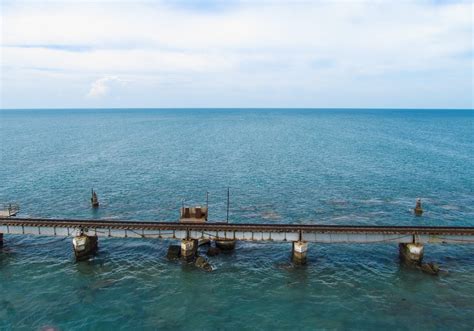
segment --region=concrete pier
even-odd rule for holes
[[[98,244],[98,240],[97,236],[89,236],[82,233],[81,234],[73,238],[73,247],[76,259],[79,260],[84,260],[88,258],[97,252]]]
[[[293,241],[292,252],[292,260],[295,264],[299,264],[302,265],[306,264],[307,258],[308,243],[303,241],[295,241],[294,243]]]
[[[181,242],[181,256],[184,260],[188,261],[192,260],[196,256],[198,245],[198,240],[196,239],[183,239]]]
[[[416,243],[400,243],[399,245],[399,249],[400,257],[404,262],[414,264],[421,264],[423,257],[424,252],[424,248],[422,244]]]

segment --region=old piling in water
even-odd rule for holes
[[[183,239],[181,242],[181,257],[186,261],[190,261],[194,259],[196,255],[198,246],[198,240],[196,239]]]
[[[399,246],[399,250],[400,258],[401,258],[403,262],[405,262],[409,264],[421,264],[423,258],[424,252],[424,248],[422,244],[416,243],[400,243]]]
[[[94,190],[93,188],[91,191],[91,204],[93,208],[98,208],[99,206],[99,202],[98,197],[95,191]]]
[[[3,246],[3,233],[0,233],[0,248],[4,247]]]
[[[424,250],[424,246],[419,243],[400,243],[399,246],[400,258],[405,265],[410,265],[415,267],[425,273],[432,275],[438,275],[440,271],[439,266],[435,263],[431,262],[427,263],[423,263]]]
[[[292,245],[292,259],[293,263],[300,265],[304,265],[307,261],[307,257],[308,243],[303,241],[294,241]]]
[[[421,203],[421,199],[419,197],[416,201],[416,205],[414,209],[414,214],[417,216],[421,216],[423,213],[423,211]]]
[[[84,260],[88,258],[96,253],[98,248],[98,240],[97,236],[88,236],[81,232],[79,235],[73,238],[73,247],[76,259],[77,260]]]

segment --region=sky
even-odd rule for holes
[[[220,107],[381,108],[474,108],[474,48],[473,44],[474,6],[472,1],[259,1],[208,0],[186,1],[87,1],[83,0],[25,1],[1,0],[1,35],[0,108],[149,108]]]

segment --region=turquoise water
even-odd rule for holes
[[[231,192],[230,222],[307,223],[321,224],[474,225],[474,111],[445,110],[223,110],[209,109],[157,110],[0,110],[0,137],[0,202],[17,201],[23,216],[97,218],[112,219],[175,220],[183,200],[188,204],[203,204],[208,190],[211,220],[224,220],[227,186]],[[211,274],[165,258],[168,242],[149,239],[100,239],[100,255],[89,261],[76,263],[73,258],[70,239],[6,236],[4,248],[0,253],[0,330],[41,329],[50,326],[62,330],[157,329],[308,329],[474,329],[474,245],[426,245],[425,260],[439,263],[443,271],[437,278],[400,265],[397,244],[359,245],[310,245],[308,266],[296,267],[290,263],[290,244],[239,243],[233,253],[209,258],[215,269]],[[91,211],[88,200],[92,186],[98,191],[102,206],[97,212]],[[416,219],[410,212],[417,197],[423,198],[425,215]]]

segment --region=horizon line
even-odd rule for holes
[[[187,110],[191,109],[202,110],[260,110],[258,109],[267,110],[285,110],[289,109],[300,110],[455,110],[472,111],[474,108],[431,108],[423,107],[417,108],[403,107],[394,107],[396,108],[388,107],[89,107],[85,108],[81,107],[53,107],[31,108],[6,108],[0,107],[0,111],[7,110],[128,110],[136,109],[141,110]]]

